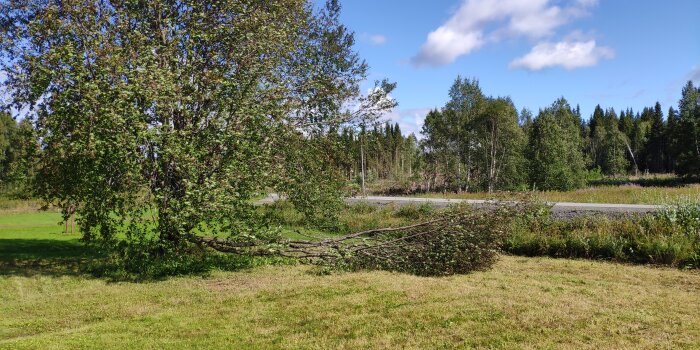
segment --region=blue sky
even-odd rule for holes
[[[447,90],[458,74],[479,79],[485,95],[510,96],[519,110],[525,106],[535,112],[563,95],[572,105],[580,104],[584,118],[588,117],[597,103],[618,110],[629,107],[638,110],[659,101],[665,110],[677,104],[682,86],[688,80],[700,81],[700,0],[651,1],[647,0],[435,0],[431,1],[393,0],[340,0],[343,6],[342,21],[356,33],[357,49],[372,67],[366,89],[374,79],[387,78],[399,84],[393,96],[399,103],[397,110],[386,118],[400,123],[404,131],[419,131],[424,116],[429,109],[443,106],[447,100]]]

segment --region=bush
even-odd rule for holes
[[[512,233],[505,241],[503,250],[511,254],[529,256],[547,256],[561,258],[580,258],[613,261],[627,263],[664,265],[688,268],[700,268],[700,230],[700,210],[697,204],[685,204],[669,208],[660,214],[638,217],[610,218],[606,217],[576,218],[568,221],[556,220],[542,216],[524,220],[519,220]]]
[[[700,203],[696,202],[682,202],[673,206],[669,206],[662,211],[660,216],[668,225],[676,227],[682,231],[685,235],[694,235],[696,236],[700,234]]]
[[[399,207],[394,214],[396,217],[410,219],[418,219],[422,218],[427,217],[434,212],[435,208],[431,203],[422,203],[424,204],[416,205],[412,204]]]

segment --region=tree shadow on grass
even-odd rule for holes
[[[46,275],[51,276],[74,275],[82,275],[87,273],[86,267],[101,257],[96,250],[81,243],[77,240],[25,239],[0,239],[0,276],[27,276]]]
[[[99,252],[96,248],[83,244],[77,240],[25,239],[0,239],[0,276],[20,276],[24,277],[41,276],[59,277],[64,276],[78,276],[104,279],[110,282],[145,282],[163,280],[173,276],[184,275],[206,276],[213,270],[238,271],[264,265],[288,264],[287,259],[252,257],[217,253],[194,255],[184,255],[167,258],[157,258],[137,262],[139,265],[128,268],[108,259],[106,254]]]

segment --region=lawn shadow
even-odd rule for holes
[[[83,244],[77,239],[62,240],[42,239],[14,239],[0,239],[0,276],[19,276],[23,277],[42,276],[58,277],[65,276],[79,276],[89,278],[103,279],[109,282],[148,282],[164,280],[174,276],[190,275],[195,276],[206,276],[214,270],[237,271],[253,268],[257,266],[289,263],[283,258],[271,258],[222,254],[214,252],[190,256],[186,254],[173,256],[168,258],[155,258],[131,262],[131,269],[107,258],[106,254],[93,247]]]
[[[98,259],[100,255],[96,250],[81,243],[77,239],[69,240],[35,239],[0,239],[0,276],[25,276],[46,275],[51,276],[74,275],[81,275],[86,274],[85,267]]]

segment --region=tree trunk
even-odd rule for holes
[[[472,160],[471,159],[471,140],[467,142],[468,147],[467,152],[466,177],[466,183],[464,188],[468,193],[470,187],[471,179]]]
[[[364,135],[363,135],[360,143],[361,163],[361,182],[362,192],[363,196],[366,196],[365,179],[365,166],[364,145]]]

